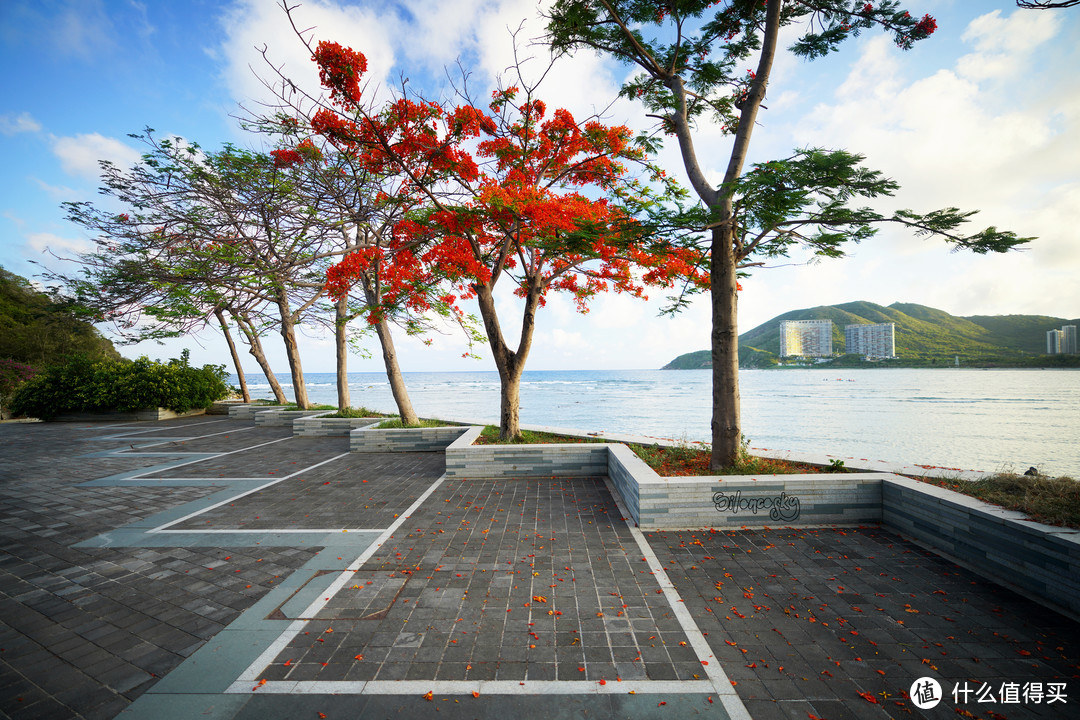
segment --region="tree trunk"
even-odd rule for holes
[[[535,323],[535,314],[540,298],[540,278],[532,278],[525,300],[520,340],[517,351],[510,350],[502,336],[491,287],[484,285],[476,285],[478,304],[500,379],[500,440],[511,440],[521,437],[519,417],[520,401],[520,385],[525,363],[530,349]]]
[[[712,368],[712,403],[713,409],[711,425],[712,446],[710,468],[717,469],[734,464],[738,461],[741,448],[740,408],[737,309],[737,284],[736,265],[730,227],[726,225],[712,229],[711,280],[710,286],[712,321],[711,344]]]
[[[281,295],[278,300],[277,305],[281,322],[280,330],[284,343],[294,389],[295,402],[300,409],[308,409],[310,404],[303,374],[301,359],[296,339],[295,326],[295,319],[289,307],[288,300]]]
[[[347,367],[348,349],[347,345],[348,295],[343,295],[337,302],[335,308],[336,312],[335,319],[335,340],[338,406],[339,410],[345,410],[351,407],[350,395],[347,374]]]
[[[418,425],[419,419],[412,405],[396,356],[396,351],[388,321],[384,318],[374,325],[381,349],[386,373],[401,420],[404,425]],[[380,301],[379,293],[370,276],[364,275],[361,279],[365,295],[365,299],[369,308],[378,307]]]
[[[741,444],[737,307],[737,267],[743,257],[737,254],[732,199],[728,188],[742,173],[758,111],[765,96],[775,55],[780,28],[781,0],[767,0],[766,23],[755,78],[740,108],[740,118],[723,184],[716,201],[719,223],[712,229],[710,264],[712,371],[713,412],[711,424],[712,446],[710,468],[716,469],[737,463],[741,452]]]
[[[240,386],[243,400],[246,403],[250,402],[250,393],[247,386],[245,374],[234,342],[232,338],[222,309],[218,306],[214,311],[216,317],[220,325],[228,345]]]
[[[248,343],[250,353],[256,360],[263,372],[272,390],[276,401],[280,404],[285,404],[287,399],[281,386],[271,368],[263,350],[258,334],[247,318],[242,318],[234,312],[233,317]]]
[[[379,338],[385,367],[391,390],[403,424],[408,425],[416,425],[420,421],[413,407],[396,357],[396,353],[388,322],[383,318],[376,324],[376,332]]]

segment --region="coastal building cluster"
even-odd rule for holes
[[[780,327],[780,357],[828,357],[832,355],[832,320],[802,320],[800,321],[782,321]]]
[[[1077,333],[1077,326],[1073,325],[1066,325],[1059,329],[1054,329],[1047,332],[1047,355],[1064,354],[1078,354]]]
[[[781,321],[780,330],[780,357],[830,357],[833,353],[833,320],[820,320]],[[896,357],[895,348],[895,323],[880,323],[878,324],[855,324],[845,326],[845,338],[846,352],[861,355],[868,359],[883,359]]]
[[[845,326],[845,336],[846,352],[850,354],[859,354],[869,359],[883,359],[896,357],[895,346],[895,323],[880,323],[878,324],[858,324]]]

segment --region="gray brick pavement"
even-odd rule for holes
[[[293,438],[287,428],[255,428],[251,421],[210,416],[136,425],[0,425],[0,717],[179,717],[428,716],[509,717],[722,717],[738,708],[708,689],[703,658],[721,665],[753,718],[955,717],[957,707],[980,717],[1065,717],[1076,706],[1078,625],[876,527],[808,530],[649,532],[642,538],[626,521],[603,481],[593,478],[526,480],[441,479],[442,454],[349,455],[345,438]],[[957,682],[1067,682],[1070,704],[947,704],[921,713],[903,693],[922,674],[938,678],[947,691]],[[372,532],[324,534],[313,548],[309,529],[368,527]],[[191,516],[170,526],[184,535],[149,535],[159,519]],[[239,543],[239,531],[267,532]]]

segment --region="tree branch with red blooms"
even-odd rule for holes
[[[701,252],[671,240],[676,224],[662,201],[681,198],[684,192],[649,162],[647,150],[627,127],[605,125],[596,116],[580,122],[565,108],[550,112],[531,86],[507,86],[495,91],[485,109],[469,99],[454,108],[420,98],[400,97],[375,110],[362,104],[361,75],[352,70],[365,66],[361,53],[324,41],[310,50],[330,99],[311,113],[311,127],[369,171],[399,176],[405,216],[395,224],[389,243],[367,252],[352,253],[328,274],[334,293],[369,269],[376,260],[382,263],[384,293],[417,310],[425,309],[434,287],[445,287],[439,298],[448,302],[476,300],[501,382],[500,433],[505,439],[519,436],[519,387],[536,324],[536,314],[552,292],[569,292],[582,313],[596,294],[612,290],[644,298],[647,286],[671,287],[678,282],[707,283]],[[496,305],[496,289],[501,280],[522,300],[521,331],[514,340],[505,335]]]

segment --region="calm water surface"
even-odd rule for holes
[[[743,431],[753,447],[836,454],[841,456],[992,471],[1004,468],[1022,471],[1035,464],[1045,473],[1080,476],[1080,370],[988,370],[962,369],[932,370],[902,369],[864,370],[747,370],[740,373]],[[710,371],[526,371],[521,389],[521,421],[525,423],[703,441],[709,440],[710,400]],[[496,372],[404,374],[417,413],[497,423],[499,386]],[[384,374],[350,373],[352,404],[390,412],[396,410]],[[316,372],[305,376],[313,402],[336,404],[335,375]],[[253,396],[271,397],[268,386],[251,376]]]

